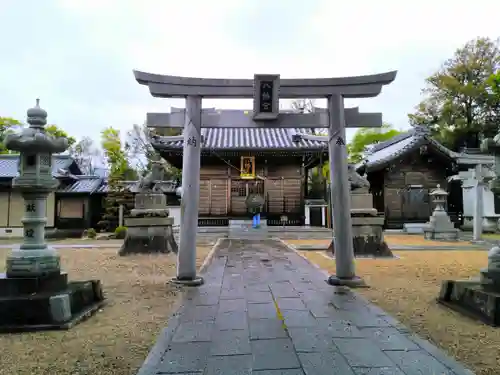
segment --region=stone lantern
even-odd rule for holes
[[[52,175],[52,154],[67,151],[69,141],[63,137],[55,137],[45,132],[47,113],[40,107],[38,98],[35,107],[27,110],[27,121],[30,126],[15,134],[8,134],[5,139],[5,148],[19,153],[18,176],[12,180],[12,189],[20,192],[24,200],[24,216],[22,220],[24,229],[23,242],[18,248],[14,248],[6,261],[6,274],[0,274],[0,331],[22,330],[61,327],[74,323],[82,313],[89,313],[102,303],[103,299],[100,283],[95,280],[85,283],[69,283],[67,274],[60,269],[60,258],[55,249],[47,245],[45,238],[47,196],[58,187],[58,182]]]
[[[23,220],[24,232],[23,243],[18,249],[14,249],[7,259],[7,276],[41,276],[60,272],[60,258],[56,251],[45,243],[46,203],[48,194],[57,188],[58,182],[52,175],[52,154],[63,152],[68,148],[68,142],[66,138],[55,138],[45,132],[44,128],[46,121],[47,113],[39,105],[38,98],[36,106],[27,111],[29,127],[24,129],[19,133],[7,135],[5,141],[6,148],[13,151],[19,152],[20,156],[18,168],[19,176],[14,179],[12,184],[13,188],[21,192],[25,202],[24,206],[25,214]]]
[[[436,240],[458,240],[459,234],[459,230],[455,228],[448,215],[444,207],[447,199],[448,194],[445,190],[441,189],[440,185],[437,185],[437,188],[432,191],[429,195],[431,200],[436,206],[431,217],[424,230],[425,239]]]

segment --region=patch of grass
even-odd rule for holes
[[[483,238],[493,240],[499,240],[500,242],[500,233],[483,233],[482,236]]]
[[[357,291],[389,313],[422,337],[431,341],[480,375],[491,375],[499,373],[500,363],[500,329],[491,327],[467,318],[440,305],[435,302],[439,292],[442,281],[448,279],[466,279],[472,277],[478,277],[480,269],[487,265],[487,252],[453,251],[394,251],[401,259],[357,259],[356,264],[357,274],[365,279],[370,288]],[[304,251],[300,253],[331,274],[335,272],[335,261],[325,257],[324,253]]]
[[[175,254],[165,255],[136,255],[121,257],[117,255],[118,248],[101,248],[97,249],[60,249],[63,269],[68,272],[71,280],[82,280],[96,278],[101,280],[108,303],[103,309],[90,319],[79,324],[68,331],[43,332],[9,335],[0,335],[0,375],[9,375],[90,374],[95,375],[135,375],[142,364],[162,328],[166,326],[167,320],[179,302],[181,295],[177,289],[167,283],[171,277],[175,276],[176,268]],[[212,248],[207,247],[197,247],[197,265],[199,268]],[[0,249],[0,272],[4,269],[5,259],[9,251],[5,249]]]

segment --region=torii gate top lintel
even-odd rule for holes
[[[252,98],[254,94],[254,79],[220,79],[187,77],[153,74],[134,70],[135,79],[138,83],[148,86],[153,97],[166,97],[177,98],[189,96],[200,96],[210,98]],[[379,74],[349,77],[327,78],[279,79],[279,98],[321,98],[335,94],[340,94],[346,98],[359,98],[374,97],[380,94],[383,86],[392,83],[396,77],[397,70]]]

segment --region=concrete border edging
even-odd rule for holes
[[[204,272],[207,269],[211,262],[216,251],[217,251],[221,244],[224,239],[222,237],[217,239],[217,240],[208,254],[204,260],[198,271],[200,274]]]

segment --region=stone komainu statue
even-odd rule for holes
[[[366,177],[362,176],[358,173],[357,172],[355,167],[353,164],[349,164],[348,167],[348,177],[351,191],[360,189],[364,189],[368,190],[370,188],[370,184]]]

